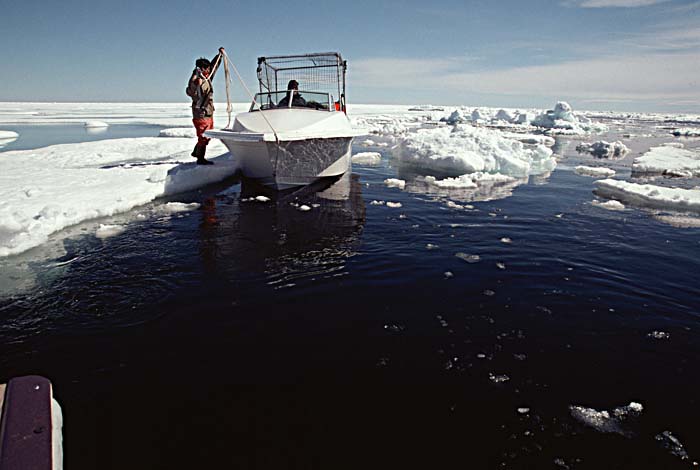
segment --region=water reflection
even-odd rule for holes
[[[349,173],[336,180],[324,181],[295,190],[275,193],[250,181],[242,181],[239,195],[231,194],[209,200],[204,203],[200,229],[201,241],[201,254],[205,271],[210,274],[225,275],[229,280],[262,276],[268,284],[278,287],[292,286],[301,279],[312,279],[337,275],[344,271],[346,261],[355,254],[365,221],[365,209],[358,176]],[[265,194],[271,201],[261,202],[254,198]]]

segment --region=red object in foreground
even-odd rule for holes
[[[214,125],[213,118],[193,118],[192,122],[196,130],[196,134],[198,138],[198,144],[207,145],[210,139],[206,137],[202,134],[207,130],[213,129]]]
[[[26,376],[12,379],[7,385],[2,410],[0,429],[0,470],[30,469],[35,470],[52,470],[52,401],[51,384],[48,379],[38,376]]]

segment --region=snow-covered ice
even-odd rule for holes
[[[122,233],[126,230],[126,226],[120,225],[100,224],[95,233],[95,237],[102,239],[107,238],[118,235]]]
[[[397,151],[399,158],[403,163],[451,176],[477,172],[499,173],[510,176],[524,176],[552,171],[557,166],[552,150],[542,145],[527,149],[521,142],[503,137],[501,133],[495,130],[462,125],[458,125],[452,128],[448,127],[429,129],[420,129],[402,136]]]
[[[612,143],[603,140],[595,142],[579,144],[576,148],[577,151],[581,153],[589,153],[599,158],[620,158],[629,152],[629,148],[624,145],[621,141],[612,142]]]
[[[159,133],[159,137],[173,137],[192,138],[196,138],[196,132],[194,127],[189,127],[185,128],[170,128],[162,129]]]
[[[610,200],[603,202],[596,200],[594,200],[590,203],[594,206],[609,210],[619,211],[620,210],[624,210],[625,208],[624,204],[616,200]]]
[[[3,140],[8,140],[12,139],[13,140],[18,138],[19,134],[13,131],[10,131],[0,130],[0,141]]]
[[[678,211],[685,211],[700,212],[700,189],[670,188],[647,184],[640,184],[610,179],[595,181],[596,188],[594,192],[599,196],[624,202],[632,205],[655,209],[664,209]]]
[[[574,113],[569,103],[561,101],[556,103],[554,109],[548,110],[532,119],[531,125],[547,129],[548,132],[554,134],[562,134],[581,135],[593,132],[602,132],[608,129],[604,125],[592,122],[589,118]]]
[[[87,121],[83,124],[85,128],[104,128],[109,127],[109,124],[102,121]]]
[[[406,184],[407,183],[403,180],[394,178],[388,178],[390,179],[385,179],[384,182],[387,187],[392,188],[404,189]]]
[[[593,428],[600,432],[607,433],[615,433],[628,436],[628,432],[624,428],[624,423],[630,418],[638,417],[643,412],[643,406],[637,402],[632,402],[628,405],[615,408],[611,413],[605,410],[601,411],[586,407],[573,405],[569,407],[571,416],[583,424]]]
[[[4,152],[0,162],[0,257],[22,252],[45,242],[50,234],[80,222],[125,212],[162,196],[190,190],[221,180],[235,173],[237,166],[228,153],[213,159],[216,165],[196,166],[190,155],[192,141],[188,139],[165,139],[152,137],[119,139],[57,145],[31,150]],[[209,148],[212,154],[223,153],[226,147],[213,141]]]
[[[671,133],[672,135],[680,137],[700,137],[700,128],[677,128],[679,129],[674,129]]]
[[[593,167],[580,165],[575,167],[576,174],[584,176],[588,176],[598,178],[603,178],[610,177],[614,176],[616,172],[611,169],[603,167]]]
[[[442,188],[452,188],[456,189],[461,188],[477,188],[480,183],[490,182],[491,183],[505,183],[513,181],[515,178],[506,175],[485,173],[480,172],[479,172],[465,174],[454,178],[445,178],[440,180],[433,176],[427,176],[423,179],[427,184]]]
[[[642,156],[635,158],[632,169],[634,173],[657,174],[663,174],[673,176],[682,176],[687,177],[696,176],[700,176],[700,151],[668,146],[661,146],[652,148]]]
[[[381,154],[377,152],[363,152],[354,154],[351,158],[353,164],[365,165],[370,166],[375,166],[381,164]]]

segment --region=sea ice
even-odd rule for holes
[[[610,200],[603,202],[596,200],[594,200],[590,203],[594,206],[602,208],[609,210],[614,210],[616,211],[621,210],[625,210],[625,205],[616,200]]]
[[[551,149],[541,145],[528,149],[520,142],[504,137],[499,131],[465,125],[457,125],[452,128],[447,127],[428,129],[422,129],[403,135],[397,150],[400,161],[422,169],[427,169],[452,176],[478,172],[499,173],[509,176],[524,176],[549,172],[557,166]]]
[[[622,142],[618,141],[612,143],[602,140],[591,143],[583,143],[577,146],[576,150],[581,153],[589,153],[599,158],[620,158],[630,151]]]
[[[105,128],[110,126],[106,123],[101,121],[87,121],[83,124],[85,128]]]
[[[578,135],[587,134],[593,132],[601,132],[607,129],[601,124],[592,123],[591,120],[583,116],[577,116],[573,111],[571,106],[566,102],[557,102],[553,110],[548,110],[537,116],[532,120],[531,124],[535,126],[545,128],[551,133],[555,133]]]
[[[170,128],[162,129],[159,133],[159,137],[173,137],[192,138],[196,138],[196,132],[194,127],[189,127],[185,128]]]
[[[670,188],[646,184],[640,184],[610,179],[594,181],[597,188],[593,191],[598,196],[625,202],[629,204],[648,208],[700,212],[700,189]]]
[[[198,209],[201,205],[198,203],[190,203],[172,202],[168,202],[157,207],[155,212],[170,214],[190,211]]]
[[[623,429],[623,424],[630,418],[638,417],[643,412],[643,407],[640,403],[632,402],[629,405],[616,408],[612,412],[604,411],[598,411],[594,409],[581,406],[575,406],[573,405],[569,407],[572,417],[582,423],[595,429],[600,432],[609,433],[615,433],[627,436],[629,433]]]
[[[684,461],[690,459],[689,454],[688,454],[680,440],[669,431],[663,431],[663,432],[655,436],[655,440],[665,449],[669,451],[668,452]],[[697,461],[693,465],[697,467]]]
[[[647,334],[647,338],[648,337],[653,339],[664,340],[670,339],[670,334],[666,332],[655,330]]]
[[[126,212],[137,206],[145,204],[161,196],[178,193],[219,181],[235,173],[237,166],[229,154],[215,158],[216,165],[197,167],[189,155],[192,143],[190,139],[164,139],[152,137],[107,140],[74,144],[65,144],[30,150],[4,152],[0,165],[0,256],[16,254],[44,243],[52,233],[83,221]],[[210,146],[212,152],[224,152],[226,147],[217,142]]]
[[[700,137],[700,128],[678,128],[680,129],[675,129],[671,132],[674,136],[685,137]]]
[[[403,205],[399,202],[395,202],[387,201],[386,204],[387,207],[392,208],[401,208],[402,206]]]
[[[122,233],[126,230],[126,227],[121,225],[112,225],[100,224],[95,233],[95,237],[102,239],[107,238],[118,235]]]
[[[575,171],[578,175],[587,176],[598,178],[603,178],[610,177],[614,176],[616,172],[614,170],[602,167],[576,166]]]
[[[388,188],[396,187],[394,188],[404,189],[406,184],[404,180],[392,178],[388,178],[390,179],[385,179],[384,182]]]
[[[428,176],[424,177],[424,181],[428,184],[441,188],[474,188],[478,187],[480,183],[486,182],[501,183],[511,182],[515,179],[512,177],[500,174],[494,174],[479,172],[465,174],[455,178],[447,178],[440,180],[437,179],[433,176]]]
[[[303,204],[305,205],[300,205],[299,208],[300,211],[310,211],[311,209],[311,207],[307,205]]]
[[[262,195],[254,197],[256,198],[254,199],[259,202],[269,202],[270,200],[270,198],[266,196]]]
[[[632,168],[633,173],[658,174],[665,174],[673,176],[700,176],[700,151],[666,146],[661,146],[652,148],[642,156],[635,158]]]
[[[478,255],[467,254],[462,252],[457,252],[454,256],[465,261],[470,264],[477,263],[481,260],[480,256]]]
[[[10,131],[0,130],[0,140],[10,140],[10,139],[14,140],[18,138],[19,134],[13,131]]]
[[[351,157],[352,163],[357,164],[371,166],[375,166],[381,164],[381,154],[377,152],[362,152],[356,154]]]
[[[520,141],[522,143],[532,145],[544,145],[548,147],[551,147],[555,145],[556,141],[553,137],[541,134],[526,134],[514,132],[503,132],[502,134],[503,136],[511,139]]]

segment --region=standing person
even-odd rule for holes
[[[186,94],[192,98],[192,106],[193,124],[196,130],[198,141],[191,155],[197,159],[197,164],[208,165],[214,163],[205,159],[206,147],[210,140],[203,135],[206,130],[213,129],[213,116],[214,112],[213,91],[212,81],[216,72],[224,57],[224,48],[221,47],[216,57],[211,61],[205,58],[200,58],[196,60],[195,67],[192,74],[186,89]]]

